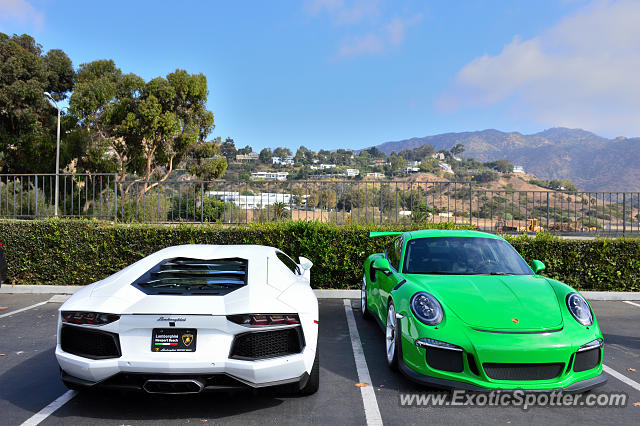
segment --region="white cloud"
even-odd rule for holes
[[[381,18],[383,14],[380,0],[309,0],[306,4],[307,12],[314,16],[325,15],[329,17],[331,23],[339,27],[355,27],[356,32],[344,37],[338,46],[335,58],[342,58],[380,54],[403,43],[408,28],[418,23],[422,18],[422,14],[416,14],[408,18],[396,18],[384,21]]]
[[[0,20],[5,21],[11,21],[16,20],[21,23],[32,23],[36,28],[40,28],[43,24],[45,15],[25,0],[0,0]]]
[[[464,107],[476,107],[504,103],[546,126],[580,127],[612,134],[640,134],[640,80],[637,75],[640,68],[640,2],[627,0],[615,1],[598,1],[586,6],[536,37],[526,40],[516,37],[495,56],[486,55],[473,59],[458,72],[453,86],[442,95],[438,105],[445,110],[452,111]]]
[[[337,57],[342,58],[383,53],[392,47],[398,46],[404,42],[405,36],[408,28],[418,23],[422,18],[422,14],[417,14],[410,18],[394,18],[388,23],[379,27],[372,31],[360,36],[351,37],[343,40],[338,49]]]
[[[376,18],[380,13],[379,6],[380,0],[356,0],[348,3],[344,0],[312,0],[307,4],[307,8],[312,15],[318,15],[322,13],[327,13],[335,24],[356,24],[366,20]]]

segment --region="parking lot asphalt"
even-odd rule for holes
[[[270,390],[240,392],[235,394],[211,393],[188,396],[156,396],[143,394],[97,393],[79,393],[42,421],[43,425],[68,424],[240,424],[244,425],[265,424],[367,424],[359,379],[343,300],[320,300],[320,331],[321,385],[318,393],[308,397],[287,397]],[[375,393],[375,402],[384,424],[515,424],[604,423],[635,424],[640,413],[640,391],[612,376],[606,384],[593,392],[625,392],[628,396],[627,406],[612,408],[560,407],[535,407],[525,411],[516,407],[403,407],[400,403],[401,393],[435,394],[439,391],[414,384],[399,373],[389,370],[385,362],[383,334],[375,322],[361,320],[358,309],[358,301],[352,300],[359,339]],[[59,379],[58,367],[54,356],[57,303],[47,303],[0,319],[0,417],[0,424],[13,425],[22,424],[67,391]],[[640,307],[617,301],[592,303],[605,337],[604,364],[635,382],[640,382]],[[0,299],[0,315],[21,309],[48,300],[52,295],[17,295],[1,294]]]

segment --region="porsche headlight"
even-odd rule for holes
[[[411,303],[410,303],[413,314],[423,323],[429,325],[437,325],[443,320],[443,311],[439,302],[431,295],[425,292],[417,292],[411,299]]]
[[[576,320],[582,325],[589,326],[593,324],[593,316],[590,307],[582,296],[575,292],[569,294],[566,299],[566,303],[568,308],[570,312]]]

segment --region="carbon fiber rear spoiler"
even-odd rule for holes
[[[403,234],[405,232],[370,232],[369,237],[372,238],[377,237],[394,236]]]

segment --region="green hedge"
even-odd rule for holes
[[[373,230],[408,230],[407,226],[342,226],[305,221],[258,224],[234,227],[219,225],[132,225],[95,221],[73,220],[46,220],[26,221],[0,220],[0,241],[4,244],[9,264],[9,280],[22,284],[84,285],[99,280],[156,251],[168,246],[183,244],[259,244],[275,246],[295,257],[302,255],[310,258],[315,265],[312,271],[312,284],[314,288],[359,288],[363,261],[369,254],[382,251],[388,239],[384,238],[368,239],[368,233]],[[534,239],[523,237],[509,237],[510,241],[522,254],[526,260],[539,259],[547,265],[546,275],[583,290],[640,291],[640,239],[561,240],[550,236],[540,236]],[[453,229],[462,227],[451,224],[440,224],[439,228]]]
[[[534,259],[542,260],[546,264],[546,269],[543,275],[559,280],[580,290],[603,291],[640,291],[640,238],[620,238],[614,239],[598,238],[590,240],[575,240],[563,239],[547,234],[539,234],[536,238],[520,237],[506,237],[528,262]]]
[[[363,262],[370,253],[382,251],[387,239],[368,239],[368,232],[376,230],[402,230],[400,226],[363,226],[355,225],[343,226],[307,221],[289,221],[232,227],[221,225],[163,225],[119,224],[97,221],[59,219],[26,221],[0,220],[0,240],[5,246],[9,268],[9,280],[22,284],[84,285],[102,279],[147,255],[169,246],[184,244],[259,244],[277,247],[296,258],[301,255],[309,258],[315,263],[312,272],[312,285],[316,288],[358,288]],[[446,222],[436,227],[446,229],[462,228]]]

